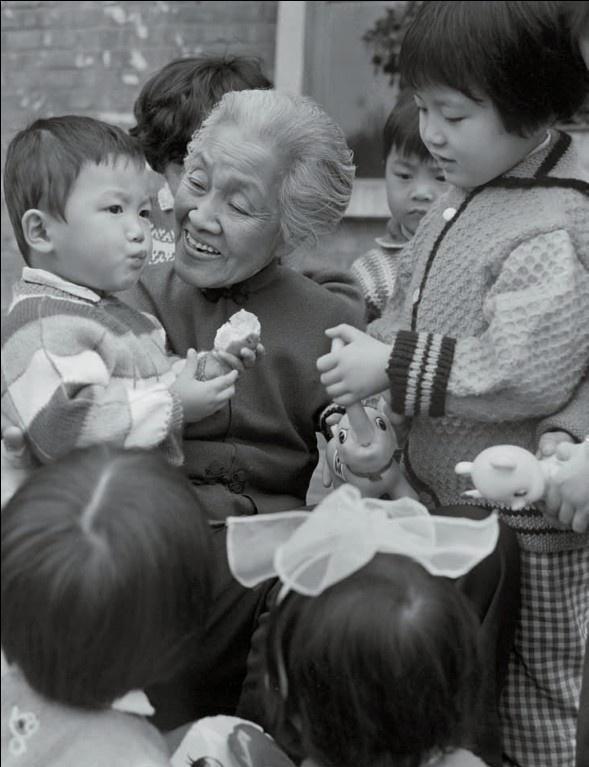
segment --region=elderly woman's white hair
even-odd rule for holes
[[[274,146],[284,160],[285,173],[279,192],[279,206],[283,239],[289,250],[308,240],[316,240],[320,235],[330,231],[337,225],[345,213],[351,194],[355,170],[352,153],[339,126],[311,98],[267,90],[246,90],[226,93],[192,137],[185,162],[186,171],[191,169],[191,160],[216,127],[225,124],[233,124],[259,138],[262,144]]]

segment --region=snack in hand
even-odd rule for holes
[[[255,314],[242,309],[231,316],[229,320],[220,327],[216,334],[214,344],[214,350],[224,351],[239,356],[241,351],[244,347],[255,351],[260,342],[261,328],[260,323]]]
[[[197,379],[201,380],[209,380],[229,372],[232,368],[215,352],[226,352],[240,358],[242,349],[247,348],[255,352],[260,342],[261,324],[255,314],[242,309],[231,316],[227,322],[222,325],[216,333],[213,350],[198,353]]]

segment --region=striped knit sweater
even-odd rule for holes
[[[549,147],[528,157],[504,176],[471,191],[452,188],[432,206],[402,256],[395,292],[382,317],[370,327],[373,335],[393,345],[388,370],[393,410],[413,417],[405,452],[406,468],[415,483],[438,503],[464,503],[461,493],[469,487],[468,479],[455,475],[456,462],[473,459],[481,450],[495,444],[515,444],[535,452],[538,426],[588,389],[579,386],[589,358],[589,183],[575,178],[580,169],[574,146],[567,134],[554,134]],[[540,552],[586,545],[589,537],[551,529],[536,509],[505,513],[506,520],[519,532],[521,545]]]
[[[382,312],[388,301],[393,295],[400,253],[409,240],[391,220],[387,226],[386,236],[376,238],[377,247],[372,249],[354,261],[351,267],[351,274],[360,285],[366,306],[367,322],[371,322],[381,316]]]
[[[176,464],[182,463],[181,437],[182,405],[168,389],[174,377],[165,348],[165,333],[155,318],[139,313],[113,296],[102,297],[88,289],[68,282],[44,270],[24,268],[22,278],[15,287],[14,298],[2,329],[2,375],[1,396],[2,426],[15,425],[24,431],[37,458],[44,463],[54,460],[75,448],[105,442],[128,448],[149,448],[160,446],[169,461]]]

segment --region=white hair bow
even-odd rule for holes
[[[379,552],[403,554],[415,560],[432,574],[456,578],[467,572],[492,552],[496,544],[499,531],[496,513],[480,521],[462,518],[433,516],[418,502],[408,498],[392,501],[362,498],[358,488],[345,484],[329,495],[312,512],[296,511],[245,517],[230,517],[227,521],[228,531],[227,546],[230,569],[237,580],[248,588],[277,575],[286,588],[307,596],[314,596],[361,568]]]

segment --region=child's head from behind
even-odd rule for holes
[[[292,594],[274,611],[268,641],[268,668],[277,739],[322,767],[334,765],[341,767],[418,767],[434,754],[464,745],[474,711],[479,663],[476,642],[477,620],[456,587],[448,580],[433,577],[414,561],[400,555],[378,555],[363,568],[312,599]]]
[[[479,186],[504,173],[519,162],[540,143],[550,125],[570,117],[581,105],[587,93],[588,77],[580,52],[560,14],[559,4],[555,2],[434,2],[423,4],[404,37],[400,59],[401,74],[415,91],[420,113],[420,130],[424,143],[440,164],[449,182],[465,188]]]
[[[170,165],[176,166],[180,172],[189,141],[212,108],[226,92],[234,91],[271,88],[271,83],[263,73],[258,59],[245,56],[221,56],[203,55],[197,57],[178,59],[166,65],[146,82],[134,106],[134,113],[138,124],[130,131],[141,143],[152,169],[160,173],[166,172]]]
[[[188,481],[158,455],[137,451],[118,451],[102,446],[72,453],[60,462],[41,468],[2,511],[2,645],[8,660],[20,668],[31,686],[49,699],[79,707],[97,708],[107,706],[127,692],[165,679],[176,673],[202,629],[209,599],[210,543],[207,520]]]
[[[99,291],[119,291],[132,286],[137,280],[151,249],[149,190],[144,156],[137,142],[117,127],[84,116],[64,116],[37,120],[14,137],[8,147],[4,174],[5,194],[9,214],[21,253],[28,264],[54,273],[66,280]]]
[[[385,180],[388,205],[394,220],[409,236],[413,236],[421,219],[434,201],[446,188],[444,175],[427,150],[419,135],[419,113],[412,97],[403,97],[389,114],[383,131],[385,168]]]

